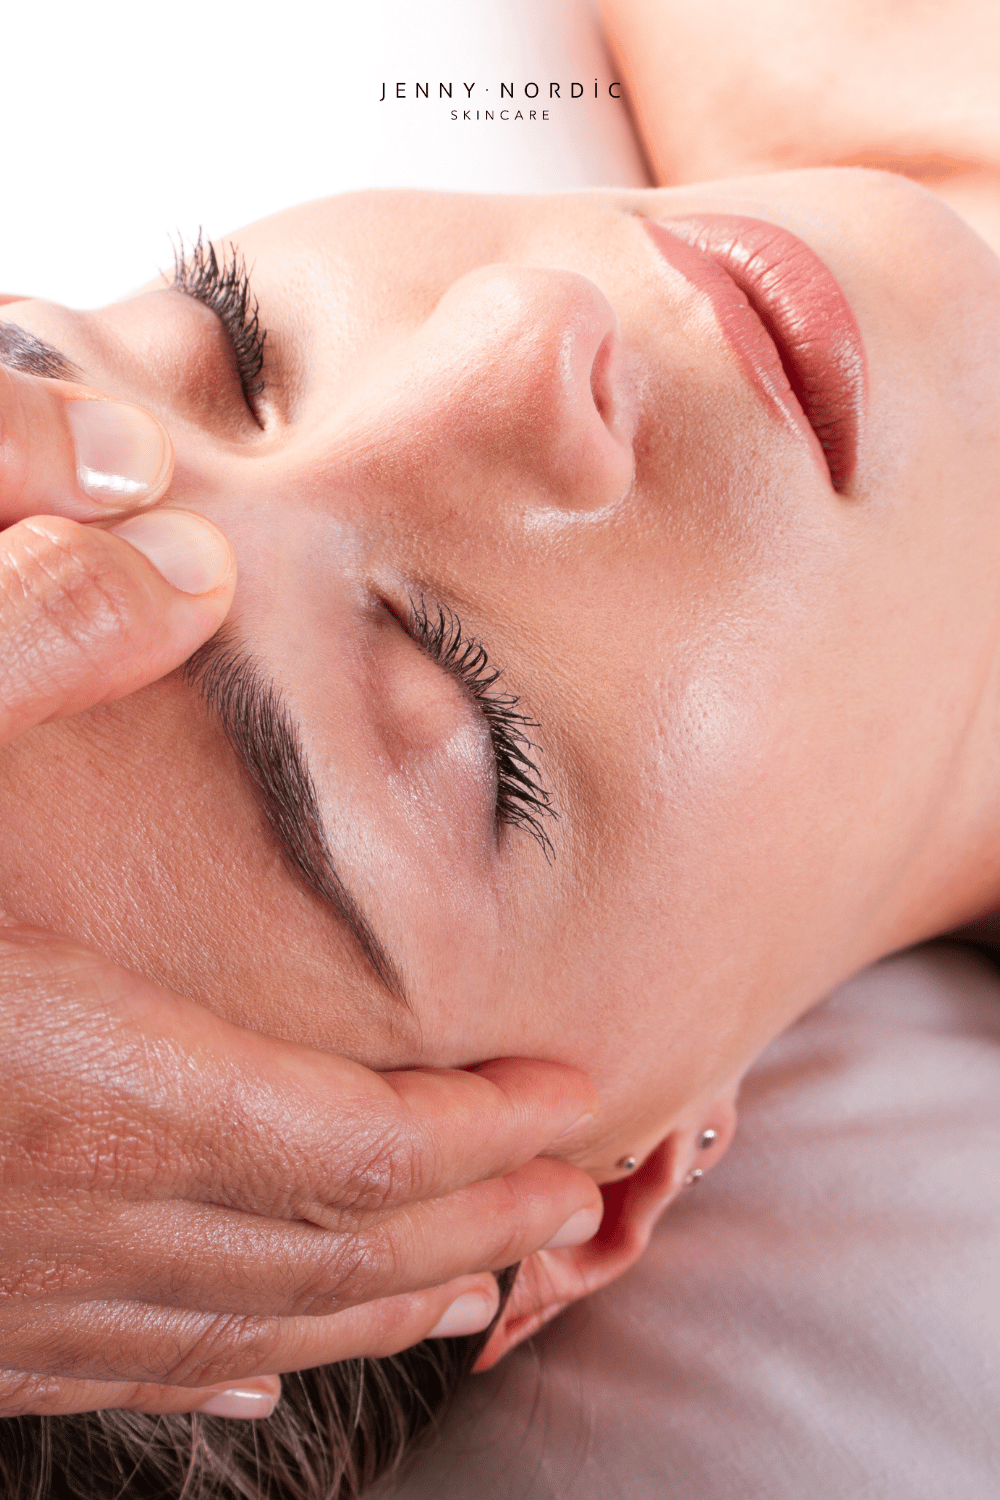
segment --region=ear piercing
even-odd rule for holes
[[[718,1141],[718,1132],[715,1128],[707,1127],[700,1134],[697,1140],[698,1149],[705,1150],[709,1149]],[[687,1175],[684,1181],[684,1187],[695,1186],[705,1174],[702,1168],[694,1168]]]
[[[714,1127],[707,1127],[699,1135],[697,1141],[698,1149],[707,1150],[716,1144],[720,1134]],[[633,1172],[637,1164],[637,1158],[633,1155],[625,1155],[615,1163],[616,1168],[627,1173]],[[704,1174],[703,1169],[695,1168],[687,1176],[685,1180],[685,1186],[691,1186],[698,1182]]]

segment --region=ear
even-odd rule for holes
[[[689,1172],[698,1168],[699,1176],[723,1156],[735,1133],[736,1121],[735,1086],[697,1113],[698,1127],[680,1126],[670,1132],[631,1175],[603,1186],[604,1216],[598,1233],[586,1244],[570,1248],[537,1252],[522,1264],[512,1291],[496,1325],[473,1367],[476,1373],[487,1371],[505,1354],[572,1303],[606,1285],[634,1265],[646,1249],[659,1216],[685,1186]],[[711,1127],[716,1137],[706,1149],[698,1145],[703,1132]]]

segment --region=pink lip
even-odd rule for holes
[[[643,222],[661,253],[688,281],[708,294],[721,328],[756,389],[787,424],[800,433],[823,461],[834,489],[843,493],[853,475],[867,396],[867,375],[864,345],[858,323],[840,285],[816,254],[792,233],[760,220],[739,216],[705,214],[659,223],[647,219]]]

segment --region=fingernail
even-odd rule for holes
[[[112,528],[113,533],[126,541],[144,555],[170,584],[185,593],[199,594],[218,586],[225,580],[232,566],[232,552],[224,535],[209,522],[191,512],[168,510],[153,510]]]
[[[496,1302],[479,1293],[472,1292],[461,1295],[453,1302],[427,1336],[431,1338],[444,1337],[455,1337],[480,1332],[489,1325],[496,1313]]]
[[[232,1419],[257,1420],[269,1417],[273,1413],[278,1399],[273,1393],[244,1388],[232,1388],[212,1396],[196,1410],[203,1414]]]
[[[600,1226],[602,1215],[598,1210],[588,1208],[579,1210],[568,1219],[554,1237],[542,1249],[550,1250],[583,1244],[592,1238]]]
[[[138,406],[114,401],[76,400],[66,403],[66,412],[75,447],[78,485],[92,498],[103,503],[138,504],[158,494],[167,478],[172,460],[172,447],[166,430],[151,414]]]

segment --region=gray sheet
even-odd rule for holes
[[[486,1377],[476,1379],[446,1427],[445,1438],[392,1493],[402,1500],[610,1500],[758,1500],[998,1500],[1000,1485],[1000,973],[969,950],[943,943],[888,960],[851,982],[770,1047],[744,1085],[741,1134],[726,1160],[661,1221],[650,1252],[628,1277],[568,1314]]]

